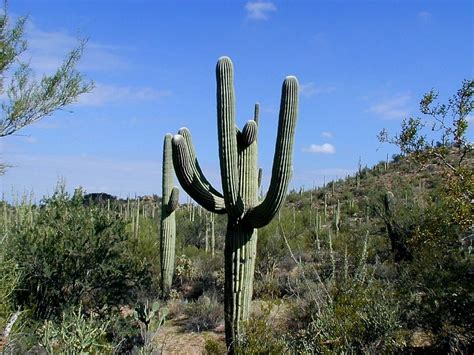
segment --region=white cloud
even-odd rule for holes
[[[325,138],[333,138],[333,136],[334,136],[332,132],[325,131],[321,133],[321,136]]]
[[[333,92],[337,89],[333,86],[316,86],[313,82],[309,82],[304,84],[300,84],[300,91],[301,95],[308,97],[315,96],[323,94],[328,94]]]
[[[84,37],[79,35],[75,36],[63,31],[46,31],[39,28],[31,21],[28,21],[26,29],[26,37],[28,41],[28,48],[27,52],[23,54],[25,60],[30,62],[33,69],[41,73],[50,73],[57,69],[61,64],[68,52],[79,46],[80,38]],[[102,44],[88,40],[84,52],[78,66],[80,70],[117,70],[126,68],[127,64],[117,52],[127,49],[127,47]]]
[[[320,154],[334,154],[336,150],[334,146],[333,145],[328,143],[325,143],[321,145],[312,144],[308,147],[303,148],[304,152]]]
[[[245,6],[247,13],[247,18],[255,20],[268,20],[268,13],[273,12],[277,10],[276,6],[270,1],[262,1],[258,0],[253,2],[251,1],[247,2]]]
[[[164,90],[157,90],[149,87],[137,88],[126,86],[118,86],[102,84],[97,84],[95,89],[90,93],[82,95],[79,99],[78,104],[86,106],[96,106],[114,103],[125,103],[157,100],[167,96],[171,95],[171,92]]]
[[[410,99],[410,95],[399,95],[393,98],[384,100],[371,106],[368,111],[376,114],[380,116],[385,119],[400,119],[409,116],[409,112],[408,103]]]

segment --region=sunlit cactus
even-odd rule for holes
[[[177,177],[184,190],[199,204],[213,213],[229,215],[225,243],[225,309],[226,343],[231,354],[239,338],[239,334],[242,321],[248,319],[253,289],[253,280],[255,264],[257,237],[257,229],[267,225],[277,213],[284,201],[292,173],[292,165],[293,145],[297,114],[298,98],[298,80],[291,76],[286,78],[283,84],[277,137],[269,189],[264,199],[259,201],[258,194],[260,173],[257,167],[257,142],[259,106],[255,107],[254,118],[246,123],[242,130],[236,128],[235,115],[235,99],[233,81],[233,65],[229,57],[221,57],[216,66],[217,89],[217,118],[220,168],[223,193],[218,192],[205,177],[197,160],[189,131],[184,127],[173,138],[173,162]]]
[[[178,205],[179,191],[177,187],[173,187],[173,174],[174,172],[172,160],[172,134],[167,134],[164,139],[163,152],[162,181],[162,197],[161,218],[160,241],[161,278],[160,283],[161,293],[163,297],[167,297],[171,288],[175,265],[175,242],[176,236],[175,211]]]

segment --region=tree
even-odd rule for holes
[[[27,42],[25,38],[25,29],[26,17],[22,17],[12,24],[7,11],[7,2],[4,1],[4,10],[0,17],[0,95],[5,97],[1,104],[0,129],[0,137],[11,135],[24,127],[29,125],[76,101],[80,95],[91,91],[94,86],[93,82],[86,81],[81,73],[77,71],[76,66],[82,55],[86,41],[80,41],[77,47],[67,54],[61,66],[51,75],[43,75],[41,79],[37,80],[29,64],[21,61],[20,57],[27,49]],[[0,164],[0,175],[5,169],[5,165]],[[6,77],[10,74],[11,78],[8,84],[5,84]]]
[[[379,136],[380,141],[395,144],[403,155],[412,162],[412,166],[421,169],[426,168],[436,175],[432,191],[425,195],[422,210],[418,213],[399,204],[397,214],[397,223],[403,227],[410,226],[409,220],[415,219],[414,226],[402,235],[412,258],[401,269],[398,290],[398,298],[401,309],[407,310],[403,316],[408,327],[412,329],[423,329],[433,335],[431,351],[442,353],[471,353],[474,336],[474,324],[472,315],[474,311],[474,289],[472,281],[474,262],[469,246],[474,226],[474,162],[473,145],[469,142],[466,134],[470,115],[474,108],[474,80],[469,79],[463,81],[459,90],[445,103],[439,103],[437,94],[433,89],[425,94],[420,102],[420,110],[426,119],[412,117],[402,122],[400,133],[390,137],[385,129]],[[425,174],[417,174],[420,178]]]
[[[400,149],[401,154],[422,167],[433,163],[441,168],[445,179],[445,198],[452,210],[453,222],[460,225],[462,230],[472,228],[474,212],[472,202],[474,198],[474,170],[472,166],[472,157],[474,145],[468,141],[466,134],[469,124],[469,117],[474,108],[474,80],[468,78],[462,82],[461,88],[450,98],[446,104],[438,103],[438,93],[432,90],[425,94],[420,102],[420,112],[429,118],[425,120],[419,117],[411,117],[403,121],[400,133],[392,138],[386,129],[382,130],[378,136],[379,141],[394,144]],[[431,130],[435,136],[431,137],[431,142],[426,131],[427,126],[431,126]]]

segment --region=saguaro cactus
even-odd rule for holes
[[[292,157],[294,134],[296,124],[298,96],[298,83],[295,77],[287,77],[283,84],[277,137],[271,178],[269,190],[262,202],[258,200],[257,140],[258,122],[258,103],[255,107],[254,120],[248,120],[241,132],[235,125],[235,100],[233,82],[233,64],[229,58],[223,57],[218,60],[216,69],[217,87],[217,110],[219,153],[223,194],[217,191],[204,176],[196,158],[189,131],[184,127],[173,138],[173,161],[177,177],[185,191],[202,206],[213,213],[228,214],[228,220],[225,244],[225,312],[226,342],[230,353],[234,352],[235,346],[239,339],[241,321],[248,319],[252,294],[257,240],[257,229],[267,225],[279,210],[285,198],[292,171]]]
[[[385,213],[383,217],[384,218],[387,230],[387,233],[391,243],[391,248],[394,255],[394,261],[398,262],[406,260],[411,260],[412,257],[404,241],[404,236],[410,233],[410,229],[405,229],[398,224],[394,216],[394,212],[395,198],[391,191],[387,191],[384,197],[384,207]]]
[[[175,240],[176,236],[175,211],[178,205],[179,191],[177,187],[173,187],[173,171],[174,173],[172,158],[172,134],[167,134],[164,139],[163,152],[162,181],[162,197],[161,218],[160,241],[161,280],[160,285],[162,296],[166,298],[169,294],[171,288],[173,275],[175,266]]]

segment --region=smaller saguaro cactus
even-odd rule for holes
[[[335,208],[334,221],[335,226],[336,236],[339,234],[340,224],[340,202],[341,201],[337,200],[337,207]]]
[[[327,194],[325,191],[324,196],[324,220],[326,223],[327,213]]]
[[[165,299],[168,295],[171,288],[175,264],[175,244],[176,234],[175,211],[178,205],[179,195],[179,189],[173,186],[173,177],[174,171],[172,159],[172,145],[171,143],[173,135],[167,134],[164,139],[163,152],[162,181],[162,197],[161,218],[160,241],[161,280],[160,281],[161,294]]]
[[[394,214],[395,197],[391,191],[387,191],[384,197],[384,208],[385,212],[384,217],[385,222],[389,239],[390,239],[392,252],[393,252],[395,262],[399,262],[405,260],[411,260],[411,255],[404,242],[404,234],[408,234],[410,232],[408,230],[404,230],[396,221]]]

